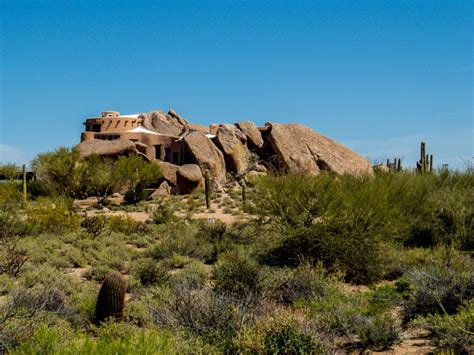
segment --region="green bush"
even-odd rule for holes
[[[141,222],[138,222],[128,215],[121,216],[108,216],[108,226],[112,232],[121,233],[126,235],[137,234],[145,234],[149,232],[149,229],[147,225]]]
[[[161,260],[169,258],[176,254],[196,258],[205,261],[213,260],[215,257],[215,251],[212,243],[205,239],[201,238],[198,225],[194,224],[190,224],[186,221],[181,221],[181,222],[174,224],[172,228],[166,225],[158,226],[155,232],[160,237],[156,244],[149,248],[148,255],[158,260]]]
[[[114,180],[121,186],[127,188],[127,191],[124,197],[125,201],[130,204],[136,204],[143,199],[146,198],[145,192],[145,188],[149,185],[157,181],[161,175],[161,171],[159,165],[145,161],[143,157],[136,155],[127,156],[120,156],[116,162],[113,170]]]
[[[181,353],[216,352],[216,349],[196,341],[180,338],[168,331],[158,330],[145,330],[127,323],[109,323],[97,329],[96,336],[79,331],[74,334],[70,329],[58,326],[50,327],[46,324],[40,324],[30,339],[10,351],[11,354],[109,354],[128,354],[133,353],[148,354]]]
[[[176,221],[177,219],[174,213],[174,208],[172,204],[168,200],[164,199],[159,199],[156,203],[155,207],[150,211],[150,216],[154,223],[157,224],[171,223]]]
[[[33,232],[37,234],[45,233],[58,234],[62,234],[73,231],[78,230],[80,226],[80,216],[76,214],[72,211],[71,201],[63,198],[57,198],[53,200],[43,198],[39,198],[36,202],[32,203],[28,206],[26,223],[30,226]]]
[[[209,273],[205,266],[202,262],[198,261],[193,261],[184,266],[182,270],[179,271],[172,275],[170,282],[173,287],[176,287],[180,285],[184,285],[187,287],[194,289],[199,289],[204,287],[209,277]]]
[[[329,281],[325,274],[327,273],[321,265],[314,267],[308,264],[303,264],[294,269],[288,268],[271,268],[263,271],[260,277],[260,283],[264,297],[276,301],[285,305],[290,305],[299,300],[310,300],[316,295],[323,296],[327,293],[327,289],[329,285]]]
[[[239,299],[227,293],[216,292],[208,288],[202,288],[196,289],[192,283],[176,283],[168,293],[163,290],[155,293],[155,302],[149,304],[156,323],[160,326],[165,326],[172,329],[186,329],[189,333],[200,336],[205,342],[217,346],[222,350],[230,349],[234,337],[244,326],[251,323],[255,317],[255,305],[250,298]]]
[[[407,279],[411,289],[409,296],[405,299],[403,304],[405,317],[406,320],[410,320],[419,315],[440,314],[445,311],[449,314],[455,314],[460,306],[466,301],[474,297],[474,266],[472,261],[469,256],[457,255],[456,258],[451,260],[449,265],[444,264],[443,261],[438,261],[430,265],[414,269],[407,274]]]
[[[95,216],[87,217],[87,216],[82,220],[81,225],[81,227],[90,235],[94,237],[98,237],[105,229],[107,225],[107,223],[106,219],[100,216]]]
[[[157,285],[165,283],[169,278],[168,271],[159,263],[157,261],[150,258],[146,258],[138,261],[134,267],[134,275],[136,275],[140,281],[142,285],[146,286],[153,285]]]
[[[298,322],[290,312],[281,312],[269,315],[257,320],[255,324],[248,326],[242,330],[234,341],[234,347],[238,353],[280,354],[322,354],[328,351],[327,347],[321,340],[316,338],[314,333],[310,328],[306,327]]]
[[[36,173],[37,179],[48,185],[48,189],[59,195],[63,195],[69,198],[78,198],[85,190],[84,186],[85,178],[84,180],[85,164],[80,163],[80,152],[76,147],[71,148],[61,147],[52,152],[39,154],[32,162],[32,168]]]
[[[257,262],[241,251],[229,251],[220,255],[214,268],[214,272],[213,276],[216,290],[224,292],[229,292],[235,296],[242,297],[248,294],[259,292],[259,284],[258,280],[260,268]]]
[[[83,276],[87,279],[90,280],[100,281],[104,279],[106,275],[113,271],[114,270],[107,265],[96,265],[98,266],[93,266],[86,270]]]
[[[400,329],[392,318],[383,314],[384,315],[367,316],[362,318],[361,322],[357,326],[355,331],[359,339],[360,346],[365,349],[369,348],[381,351],[388,349],[398,341],[400,337]]]
[[[261,262],[274,266],[285,266],[296,267],[303,261],[315,264],[321,262],[330,271],[341,271],[345,273],[345,280],[356,283],[368,283],[380,280],[384,273],[382,266],[382,256],[380,246],[377,242],[362,234],[353,233],[349,225],[327,225],[317,224],[310,228],[296,230],[273,245],[259,257]]]
[[[454,315],[441,314],[429,315],[424,318],[417,319],[415,324],[420,325],[429,331],[432,345],[438,350],[457,353],[469,353],[474,345],[474,301],[472,299],[459,309],[459,312]]]

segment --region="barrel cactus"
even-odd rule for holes
[[[99,323],[111,317],[115,318],[117,321],[122,319],[125,300],[125,294],[127,286],[127,283],[123,276],[118,272],[111,272],[105,277],[98,296],[96,307],[96,322]]]

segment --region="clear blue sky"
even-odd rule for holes
[[[427,150],[435,155],[435,162],[461,168],[473,155],[473,1],[135,1],[40,1],[0,0],[1,38],[1,89],[0,162],[27,162],[38,153],[78,143],[85,118],[106,110],[116,110],[126,114],[172,108],[192,122],[203,124],[252,120],[259,124],[269,121],[303,123],[373,159],[402,156],[405,165],[413,165],[418,156],[420,140],[427,140]]]

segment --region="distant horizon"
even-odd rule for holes
[[[463,169],[474,158],[473,61],[472,31],[474,6],[471,1],[430,2],[374,1],[190,1],[99,1],[20,0],[1,2],[0,115],[0,163],[29,163],[39,153],[79,143],[83,120],[110,109],[125,114],[172,109],[191,122],[205,125],[249,120],[261,126],[267,121],[304,124],[375,162],[400,157],[405,167],[414,167],[419,155],[420,141],[426,142],[428,154],[433,154],[436,167],[447,164],[454,169]]]

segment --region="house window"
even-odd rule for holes
[[[161,145],[157,145],[153,146],[155,147],[155,159],[160,160],[161,158]]]
[[[168,162],[170,161],[170,148],[165,148],[165,160],[163,161]]]
[[[101,130],[101,125],[99,124],[94,124],[90,125],[92,126],[92,131],[95,132],[100,132]]]

